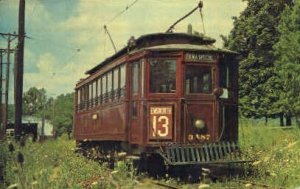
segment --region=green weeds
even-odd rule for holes
[[[116,188],[120,183],[128,188],[132,188],[133,184],[133,180],[132,176],[128,175],[128,170],[123,167],[117,167],[115,176],[112,171],[103,166],[99,165],[96,161],[90,160],[78,154],[74,154],[75,142],[71,140],[64,136],[56,140],[49,140],[42,143],[36,143],[28,142],[23,148],[18,145],[14,144],[15,151],[8,153],[8,159],[6,169],[6,176],[5,178],[9,185],[16,185],[20,188],[38,188],[36,189],[52,188]],[[24,158],[24,163],[18,163],[18,154],[22,154]]]
[[[300,186],[300,138],[300,131],[298,127],[287,128],[283,128],[271,126],[266,126],[262,124],[258,124],[254,126],[249,123],[244,121],[242,125],[240,125],[240,142],[243,153],[244,152],[251,158],[255,160],[253,164],[253,173],[252,180],[274,186],[286,188],[294,188]]]
[[[27,141],[25,146],[18,145],[14,143],[10,145],[6,144],[5,148],[1,147],[1,154],[6,161],[6,172],[5,177],[8,187],[12,187],[35,189],[39,189],[52,188],[56,189],[65,188],[74,188],[109,189],[120,188],[124,189],[139,188],[145,188],[144,180],[150,180],[142,175],[138,176],[131,162],[127,161],[121,161],[117,163],[114,170],[111,170],[93,160],[90,160],[74,152],[75,146],[75,141],[64,136],[54,140],[48,140],[42,143]],[[300,186],[300,130],[294,127],[289,129],[282,129],[278,127],[266,126],[263,124],[253,124],[252,122],[243,120],[239,130],[240,137],[239,139],[242,150],[249,157],[255,160],[252,166],[252,175],[244,179],[246,180],[284,188],[295,188]],[[224,187],[235,188],[247,187],[252,184],[238,182],[239,178],[235,179],[232,178],[218,183],[208,183],[211,188],[222,188]],[[185,188],[193,188],[193,185],[184,184],[171,178],[166,178],[162,181]],[[150,181],[148,189],[152,186]],[[199,185],[206,186],[203,182]]]

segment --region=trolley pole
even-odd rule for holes
[[[20,140],[21,131],[22,123],[22,106],[23,86],[23,82],[24,62],[24,49],[25,29],[25,0],[19,0],[19,24],[18,41],[17,56],[15,66],[15,138],[16,140]]]

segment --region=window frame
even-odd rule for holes
[[[151,56],[146,59],[145,58],[146,77],[147,77],[145,85],[146,86],[145,91],[148,95],[150,97],[157,97],[157,98],[163,95],[163,96],[168,97],[177,97],[180,93],[181,89],[180,88],[181,76],[179,75],[183,73],[183,72],[179,70],[183,67],[181,66],[182,62],[182,58],[179,56],[161,56],[157,57],[153,56]],[[151,68],[150,63],[150,59],[169,60],[175,60],[176,64],[176,68],[175,79],[176,79],[175,83],[176,87],[176,91],[173,93],[153,93],[150,91],[150,87],[151,73],[150,74]]]
[[[184,65],[184,69],[182,81],[183,83],[182,88],[184,97],[185,96],[214,96],[213,90],[215,89],[216,85],[216,80],[215,76],[216,70],[216,66],[215,62],[211,63],[195,62],[186,62]],[[191,93],[187,94],[186,91],[186,75],[187,67],[189,66],[206,67],[210,67],[211,73],[211,92],[209,93]]]
[[[130,71],[131,73],[129,77],[130,77],[130,84],[131,82],[130,89],[130,95],[131,101],[130,110],[130,114],[132,118],[133,119],[137,119],[139,115],[139,110],[138,112],[139,107],[139,103],[138,103],[140,96],[141,86],[142,88],[141,79],[141,59],[137,59],[137,60],[130,62]],[[135,75],[134,73],[134,70],[136,64],[137,71]],[[134,84],[135,79],[134,77],[136,74],[137,79],[136,80],[136,85]],[[134,89],[135,85],[137,87],[136,92]]]

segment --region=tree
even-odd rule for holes
[[[52,116],[49,116],[52,124],[53,124],[55,133],[60,136],[64,133],[66,133],[70,134],[72,131],[73,120],[74,106],[73,101],[74,103],[74,94],[73,93],[69,94],[63,95],[65,94],[60,95],[54,100],[53,101],[52,108],[48,108],[47,114]]]
[[[8,107],[8,119],[9,121],[13,121],[14,119],[15,113],[14,115],[15,109],[14,104],[9,104]]]
[[[280,100],[278,104],[285,114],[290,114],[296,117],[297,123],[300,127],[300,66],[300,0],[296,0],[294,7],[286,7],[282,15],[278,28],[280,35],[279,41],[274,45],[274,53],[276,57],[276,61],[275,63],[277,67],[276,71],[282,83],[283,88],[280,96]]]
[[[46,93],[45,89],[38,89],[35,87],[33,87],[28,90],[28,91],[24,93],[23,102],[23,114],[26,115],[32,116],[41,112],[41,110],[44,110],[47,100]]]
[[[277,28],[281,14],[284,9],[284,5],[290,4],[292,0],[276,0],[272,1],[264,0],[248,0],[248,5],[239,17],[234,17],[234,26],[228,38],[223,37],[226,47],[232,50],[239,52],[242,58],[240,62],[240,95],[240,104],[242,116],[258,118],[264,117],[266,118],[278,115],[281,113],[277,103],[276,103],[279,99],[278,92],[282,86],[277,78],[274,65],[275,59],[272,50],[273,45],[278,41],[279,35]]]
[[[73,93],[64,95],[64,94],[58,95],[55,99],[51,97],[47,99],[46,93],[45,89],[38,89],[35,87],[31,87],[24,95],[23,108],[24,115],[28,115],[33,116],[44,118],[50,120],[54,128],[54,130],[57,135],[61,135],[65,133],[71,134],[72,130],[74,107],[73,108],[74,95]]]

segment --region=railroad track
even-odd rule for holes
[[[250,186],[254,187],[253,186],[264,188],[280,189],[284,189],[285,188],[281,187],[270,185],[265,184],[252,181],[243,180],[239,180],[236,182],[242,183],[246,185],[249,184],[249,188]]]
[[[173,186],[169,184],[162,182],[152,180],[151,183],[155,184],[155,185],[170,189],[181,189],[179,187]]]
[[[259,188],[264,188],[279,189],[283,189],[283,187],[270,186],[270,185],[259,183],[251,181],[239,180],[238,182],[243,184],[247,187],[249,187],[254,188],[252,187]],[[150,182],[158,186],[170,189],[180,189],[180,187],[173,186],[169,184],[162,182],[154,181]],[[236,187],[236,189],[240,188],[238,187]],[[200,182],[199,185],[201,185]]]

